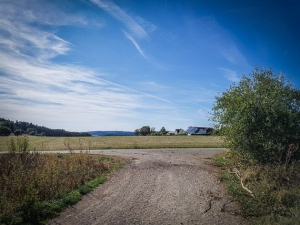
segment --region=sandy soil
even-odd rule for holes
[[[63,225],[112,224],[203,224],[247,224],[246,220],[239,215],[238,208],[231,198],[225,194],[225,190],[219,182],[217,178],[216,169],[209,164],[211,157],[216,154],[226,149],[180,149],[144,150],[138,149],[136,150],[113,150],[93,151],[93,153],[111,155],[127,156],[133,158],[134,160],[116,173],[106,182],[98,187],[92,192],[84,197],[83,200],[74,206],[69,208],[58,217],[50,221],[49,225],[59,224]]]

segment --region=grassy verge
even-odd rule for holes
[[[30,143],[29,150],[82,150],[105,149],[131,149],[138,148],[142,149],[149,148],[197,148],[214,147],[218,148],[220,147],[224,147],[224,143],[219,137],[215,136],[144,136],[131,136],[119,137],[115,136],[105,137],[41,137],[29,136],[28,138]],[[11,138],[17,138],[15,137],[0,137],[0,151],[5,151],[7,148],[7,144]]]
[[[109,157],[101,155],[93,155],[85,153],[77,154],[47,154],[29,153],[26,151],[20,151],[12,152],[8,154],[0,154],[0,224],[45,224],[49,219],[54,217],[67,207],[74,204],[80,200],[82,196],[106,180],[107,175],[124,165],[124,161],[117,157]]]
[[[214,159],[214,164],[222,169],[219,175],[219,179],[223,182],[231,196],[240,203],[242,211],[244,217],[248,217],[251,224],[300,224],[300,173],[299,169],[300,163],[299,161],[295,161],[288,165],[260,165],[253,161],[244,159],[234,152],[229,151],[217,155]]]

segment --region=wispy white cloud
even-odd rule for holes
[[[84,126],[90,126],[90,129],[96,129],[97,124],[91,122],[92,118],[95,121],[105,121],[107,128],[109,120],[112,127],[116,126],[117,121],[128,120],[140,117],[140,110],[156,110],[163,111],[171,107],[165,104],[170,102],[157,96],[153,95],[111,82],[98,76],[95,72],[87,68],[70,65],[60,65],[49,62],[36,62],[23,57],[12,57],[6,54],[0,54],[0,71],[6,75],[1,77],[0,87],[1,91],[0,95],[1,115],[7,118],[21,120],[25,117],[27,118],[33,115],[44,115],[47,119],[52,118],[52,123],[56,120],[63,121],[70,124],[71,121],[77,121],[83,118],[89,123]],[[79,130],[79,125],[74,125],[73,130],[77,126]]]
[[[158,28],[155,25],[143,19],[142,17],[136,16],[135,19],[138,24],[141,24],[142,27],[149,32],[152,32],[156,30]]]
[[[139,45],[137,43],[127,32],[123,31],[126,38],[131,41],[140,54],[143,58],[147,59],[147,57],[141,49]]]
[[[17,23],[1,18],[0,21],[0,30],[5,31],[6,35],[0,34],[0,44],[3,52],[5,50],[14,52],[15,54],[22,55],[33,55],[37,56],[41,59],[49,59],[59,55],[65,54],[69,51],[70,43],[66,41],[51,33],[33,28],[24,23]]]
[[[247,66],[248,64],[247,60],[245,56],[239,47],[234,37],[229,30],[219,24],[213,16],[206,16],[196,20],[193,19],[188,21],[189,31],[193,34],[192,37],[196,37],[196,39],[192,39],[196,45],[206,43],[200,47],[207,49],[207,52],[214,52],[215,56],[219,57],[225,61],[225,63],[229,63],[235,65],[239,65]]]
[[[238,64],[242,64],[247,65],[247,61],[244,56],[239,50],[233,42],[228,41],[227,43],[222,46],[219,50],[220,55],[221,55],[230,63],[234,65]]]
[[[9,119],[22,120],[38,123],[46,121],[43,125],[59,123],[66,123],[66,127],[59,124],[58,128],[62,128],[80,131],[80,125],[73,122],[85,119],[85,127],[89,126],[93,129],[102,129],[98,126],[114,129],[135,126],[123,121],[139,120],[141,110],[147,112],[151,110],[167,111],[171,106],[168,100],[152,94],[109,81],[109,75],[100,73],[85,67],[72,64],[62,64],[52,61],[55,57],[69,53],[73,45],[50,31],[43,30],[36,26],[32,27],[32,23],[39,18],[34,11],[28,11],[25,6],[22,13],[30,15],[30,19],[23,19],[15,15],[20,8],[17,3],[13,4],[8,4],[7,11],[1,9],[4,14],[0,15],[0,112],[1,116]],[[132,37],[127,34],[129,38],[143,57],[147,58]],[[56,26],[60,24],[51,24]]]
[[[102,79],[98,78],[99,79],[104,81],[117,87],[119,87],[123,89],[127,89],[128,90],[139,94],[145,97],[148,97],[159,100],[163,102],[172,103],[172,102],[168,100],[155,95],[150,94],[146,92],[140,91],[136,89],[135,89],[125,86],[115,83]]]
[[[195,102],[190,101],[190,103],[191,103],[200,107],[201,108],[207,110],[205,111],[210,111],[211,109],[202,105]],[[201,101],[204,102],[206,101]]]
[[[39,24],[56,26],[75,25],[79,26],[80,25],[84,26],[91,25],[98,28],[103,27],[103,23],[98,21],[90,20],[87,17],[80,14],[67,14],[62,11],[57,5],[51,3],[51,1],[30,0],[16,1],[9,1],[1,0],[0,15],[4,16],[5,19],[13,21],[14,20],[20,21],[28,23],[35,23]],[[69,4],[67,2],[63,2],[59,5]],[[70,7],[72,5],[65,5],[66,7]]]
[[[148,34],[145,30],[137,21],[133,19],[133,17],[128,14],[122,9],[117,5],[111,1],[107,0],[108,1],[100,0],[91,0],[93,3],[104,10],[116,19],[123,23],[136,37],[141,38],[149,38]],[[151,29],[155,29],[155,25],[154,27],[152,24]],[[150,26],[149,24],[151,23],[147,23],[148,28]],[[141,21],[141,18],[139,18],[139,21]],[[145,24],[145,21],[142,22]]]
[[[143,85],[143,89],[159,90],[167,90],[170,88],[167,86],[163,85],[156,83],[158,82],[152,81],[147,81],[143,83],[140,84]]]
[[[199,108],[205,111],[207,106],[205,101],[209,93],[205,90],[199,90],[185,94],[183,99],[179,90],[174,90],[173,86],[167,87],[156,81],[144,82],[140,81],[132,82],[128,86],[117,82],[113,82],[109,73],[103,73],[84,66],[64,63],[60,63],[58,56],[72,54],[73,44],[62,38],[57,31],[57,26],[73,25],[78,26],[91,25],[87,18],[74,15],[70,15],[59,10],[47,14],[48,4],[44,10],[31,3],[29,7],[26,3],[40,2],[37,0],[26,0],[22,1],[8,1],[0,7],[0,116],[13,120],[23,120],[55,128],[62,128],[77,131],[82,131],[100,129],[119,130],[126,129],[133,130],[144,125],[155,126],[159,128],[164,125],[167,129],[184,128],[188,125],[204,124],[205,118],[198,112]],[[106,5],[108,11],[125,24],[124,34],[127,39],[131,41],[141,56],[154,65],[155,61],[145,53],[139,44],[140,39],[148,37],[147,33],[157,28],[137,17],[133,19],[118,7],[114,8],[113,2],[94,1]],[[193,106],[186,99],[192,100],[198,104]],[[54,5],[48,9],[56,9]],[[52,1],[46,1],[50,6]],[[46,13],[43,19],[42,13]],[[148,85],[149,89],[144,88]]]
[[[236,71],[231,70],[224,68],[219,68],[219,69],[226,78],[230,81],[235,82],[239,82],[240,79],[237,75]]]
[[[160,68],[161,69],[165,69],[165,66],[161,63],[157,62],[154,58],[150,56],[145,54],[137,40],[149,38],[149,34],[157,29],[155,25],[138,16],[133,16],[129,14],[117,5],[111,0],[89,0],[93,3],[105,11],[117,20],[121,22],[128,29],[120,29],[123,31],[125,38],[131,41],[142,57],[146,59],[148,63]]]

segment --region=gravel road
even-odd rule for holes
[[[93,153],[111,155],[126,156],[134,159],[132,163],[128,164],[116,173],[107,181],[103,184],[99,185],[94,191],[84,197],[79,203],[63,212],[59,216],[48,223],[50,225],[59,224],[63,225],[114,224],[179,224],[208,224],[212,225],[219,224],[247,224],[246,220],[240,216],[238,208],[229,196],[226,195],[224,189],[217,179],[216,169],[209,164],[212,156],[225,150],[225,149],[142,149],[134,150],[106,150],[92,151]]]

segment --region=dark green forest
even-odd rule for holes
[[[92,136],[88,133],[84,132],[72,132],[66,131],[62,129],[52,129],[42,126],[35,125],[31,123],[27,122],[19,121],[13,121],[2,118],[0,118],[0,136],[7,136],[13,134],[17,136],[19,135],[26,134],[36,136],[56,136],[61,137]]]

